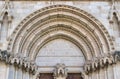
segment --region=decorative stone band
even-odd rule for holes
[[[20,57],[12,57],[14,58],[10,58],[10,64],[14,65],[19,68],[21,68],[21,69],[26,71],[27,72],[31,72],[29,73],[35,74],[35,73],[37,69],[37,67],[35,63],[33,62],[28,61],[28,59],[26,62],[25,58],[20,58],[22,57],[18,58]]]
[[[119,62],[120,60],[120,51],[116,51],[112,54],[109,54],[102,57],[96,58],[95,58],[92,60],[90,60],[86,61],[85,65],[84,66],[85,73],[88,74],[100,69],[101,69],[110,65],[116,64],[118,60]]]
[[[10,54],[6,51],[1,51],[0,49],[0,60],[6,63],[14,66],[22,69],[22,70],[26,70],[25,71],[30,73],[35,74],[36,70],[37,70],[37,66],[34,62],[30,61],[25,58],[18,56],[14,56]]]

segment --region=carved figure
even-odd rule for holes
[[[66,79],[67,77],[67,70],[64,64],[59,64],[61,63],[57,64],[55,69],[54,72],[54,79],[61,79],[59,78]]]

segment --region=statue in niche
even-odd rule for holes
[[[61,63],[57,64],[55,69],[54,72],[54,79],[66,79],[67,77],[67,70],[65,66],[65,64],[59,64]]]

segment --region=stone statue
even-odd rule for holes
[[[66,79],[67,77],[67,70],[64,64],[59,64],[61,63],[57,64],[55,69],[54,72],[54,79]]]

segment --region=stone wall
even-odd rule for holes
[[[95,55],[91,55],[92,56],[87,58],[91,58],[91,60],[87,60],[82,50],[78,50],[80,49],[76,47],[78,46],[73,45],[74,41],[72,44],[65,41],[63,42],[56,40],[57,42],[49,44],[43,45],[43,49],[42,47],[38,52],[36,56],[35,54],[37,66],[39,66],[38,70],[35,76],[32,75],[34,74],[30,74],[32,68],[34,72],[35,67],[32,60],[30,59],[34,59],[33,54],[27,55],[27,53],[29,53],[26,49],[26,45],[24,45],[23,49],[20,49],[24,51],[24,52],[19,51],[17,47],[17,46],[20,47],[15,41],[15,45],[12,46],[16,48],[17,49],[12,49],[16,51],[10,51],[11,55],[13,55],[13,58],[11,59],[9,64],[3,63],[6,61],[0,61],[0,75],[2,79],[19,79],[17,78],[26,79],[35,79],[37,74],[41,73],[46,72],[52,73],[54,69],[54,66],[58,63],[64,63],[68,68],[69,72],[82,72],[83,75],[85,79],[118,79],[120,76],[119,77],[120,67],[119,56],[115,59],[108,56],[109,53],[113,55],[115,51],[120,51],[120,1],[116,1],[114,6],[111,1],[12,1],[8,4],[4,2],[5,1],[0,1],[0,10],[1,8],[0,15],[0,27],[1,33],[0,34],[7,34],[5,38],[5,40],[1,40],[0,43],[0,49],[5,50],[9,50],[9,42],[13,41],[14,39],[11,40],[12,36],[16,36],[13,34],[20,35],[14,32],[19,29],[16,28],[19,26],[23,26],[21,22],[22,22],[28,18],[29,18],[29,15],[36,11],[38,11],[45,7],[48,7],[54,5],[68,5],[74,7],[75,7],[88,13],[95,17],[95,19],[99,20],[104,26],[110,36],[106,36],[105,37],[109,37],[111,39],[106,41],[111,41],[114,43],[114,47],[113,51],[108,52],[109,51],[104,51],[107,52],[107,55],[105,53],[105,56],[99,58],[99,56],[98,54],[102,51],[100,51]],[[95,52],[97,52],[99,48],[97,49],[96,45],[93,43],[95,42],[91,40],[91,41],[95,46],[93,46],[94,50],[96,46]],[[93,26],[92,23],[87,22],[87,21],[83,19],[81,19],[87,23],[85,24],[89,23],[88,25]],[[22,34],[21,35],[18,39],[22,37],[22,35],[26,32],[22,31],[18,33]],[[102,48],[102,43],[101,42],[101,49],[103,49],[107,48],[104,44]],[[4,14],[8,15],[7,16],[7,22],[4,18]],[[25,21],[27,26],[32,26],[32,24],[28,23],[28,25],[27,25],[27,21]],[[102,39],[99,39],[104,41],[104,37],[104,36],[99,37],[97,38],[101,38]],[[89,57],[91,53],[93,54],[93,52],[88,52],[87,53]],[[93,48],[91,47],[86,45],[86,50],[88,46],[91,50]],[[99,30],[96,30],[96,32],[99,36]],[[99,22],[93,22],[99,25],[98,26],[100,25]],[[36,16],[35,12],[32,16],[32,17]],[[60,32],[58,31],[60,33],[67,33],[64,31]],[[57,43],[60,43],[58,47],[56,47]],[[31,50],[32,48],[30,49],[33,53],[37,51]],[[4,22],[9,24],[4,24],[3,19],[6,21]],[[74,37],[78,40],[81,38],[77,38],[77,36]],[[52,25],[52,22],[48,24],[48,25]],[[48,36],[52,36],[52,34],[48,34]],[[32,39],[32,35],[28,38]],[[68,54],[67,50],[71,51]],[[31,40],[26,41],[30,43]],[[66,48],[63,46],[66,46],[70,48]],[[86,69],[86,71],[84,71],[84,66]],[[87,34],[85,31],[82,33]],[[7,8],[5,8],[6,4],[7,4]],[[34,23],[36,19],[34,21],[30,21]],[[94,56],[98,56],[98,58],[94,57]],[[92,16],[88,16],[87,15],[88,18]],[[18,42],[20,41],[16,40],[14,40]],[[40,43],[38,42],[37,46]],[[79,60],[81,61],[79,63],[78,59]],[[113,13],[115,13],[114,17]],[[83,14],[83,15],[87,16],[85,14]],[[71,25],[75,25],[73,24],[71,23]],[[70,35],[72,32],[68,34]],[[4,25],[6,28],[3,27]],[[114,60],[118,59],[117,60],[117,61]],[[73,13],[74,15],[74,10]],[[1,28],[3,29],[2,31]],[[27,28],[23,29],[24,30]],[[79,30],[82,31],[84,30]],[[86,36],[85,39],[87,38]],[[60,50],[58,49],[61,48]],[[30,57],[25,57],[28,56]]]

